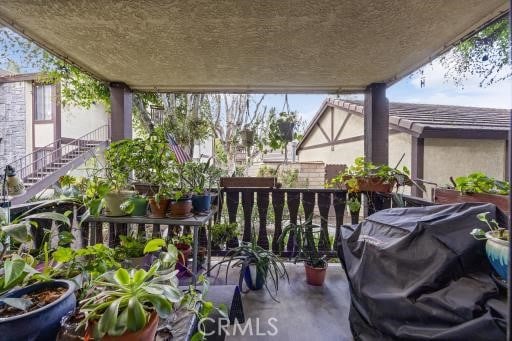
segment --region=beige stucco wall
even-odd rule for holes
[[[425,169],[424,170],[424,179],[441,185],[448,184],[450,176],[456,177],[466,175],[472,172],[479,171],[501,180],[505,179],[506,145],[504,140],[459,139],[425,139],[424,156]]]
[[[44,123],[40,124],[35,124],[34,127],[34,145],[36,148],[43,147],[53,142],[54,140],[54,124],[52,123]]]
[[[354,159],[364,155],[364,141],[360,140],[336,145],[300,150],[298,154],[300,162],[309,162],[320,161],[326,164],[344,164],[349,165],[353,163]],[[391,133],[389,140],[389,153],[390,165],[396,165],[405,152],[404,158],[399,166],[407,166],[410,170],[411,166],[411,135],[404,133]],[[361,116],[352,114],[348,120],[342,133],[340,134],[339,139],[344,139],[364,135],[364,122]],[[308,140],[302,145],[305,147],[327,142],[320,129],[314,128]],[[334,135],[338,131],[347,114],[346,111],[336,108],[334,119]],[[324,126],[327,120],[330,124],[330,114],[327,112],[321,121],[322,126],[326,132],[330,132],[330,125]]]
[[[77,138],[82,136],[104,125],[108,125],[109,113],[107,113],[103,105],[99,104],[94,104],[89,109],[75,106],[63,106],[61,110],[61,132],[62,137]]]

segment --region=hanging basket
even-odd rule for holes
[[[255,134],[254,130],[248,129],[244,129],[240,131],[241,137],[242,146],[243,144],[245,147],[249,147],[253,145],[254,144]]]
[[[278,124],[279,129],[281,138],[284,141],[290,142],[292,141],[294,136],[293,136],[295,124],[294,122],[283,121],[279,121]]]

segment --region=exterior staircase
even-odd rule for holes
[[[79,166],[102,150],[108,145],[109,127],[105,125],[94,130],[76,139],[64,138],[58,140],[8,164],[15,169],[18,176],[24,183],[26,190],[24,194],[12,197],[10,199],[12,205],[22,204],[44,190],[56,183],[62,175]]]

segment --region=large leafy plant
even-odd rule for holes
[[[396,184],[397,186],[412,185],[420,187],[411,180],[409,169],[404,165],[401,170],[397,167],[393,168],[387,165],[376,165],[371,162],[365,162],[364,157],[359,157],[354,160],[354,163],[336,176],[331,181],[328,185],[339,185],[347,188],[349,192],[359,192],[359,181],[365,179],[370,179],[385,183]]]
[[[485,193],[505,195],[509,194],[510,188],[510,184],[506,181],[501,181],[494,178],[490,177],[485,174],[481,172],[476,172],[470,174],[466,176],[458,177],[454,180],[455,189],[464,193]]]
[[[157,271],[160,266],[160,262],[155,262],[148,272],[142,269],[136,270],[128,270],[121,268],[114,272],[108,272],[96,279],[92,289],[80,303],[80,311],[85,314],[85,320],[94,325],[94,338],[101,339],[104,335],[119,336],[128,331],[133,332],[143,329],[146,325],[152,312],[156,312],[161,318],[165,318],[172,313],[174,304],[181,301],[183,295],[179,287],[175,272],[160,276]]]
[[[240,267],[239,286],[241,289],[244,274],[247,268],[251,265],[255,265],[257,274],[265,279],[264,286],[272,298],[277,301],[274,296],[268,285],[270,279],[273,288],[276,294],[279,287],[279,279],[289,279],[285,266],[279,257],[271,251],[265,249],[257,245],[254,237],[252,242],[244,242],[238,247],[231,249],[221,261],[215,265],[212,269],[218,266],[220,272],[220,266],[227,263],[226,275],[226,283],[230,268]]]
[[[318,225],[314,225],[309,222],[298,224],[291,224],[285,227],[277,242],[281,245],[288,234],[293,237],[293,247],[292,254],[295,254],[294,261],[296,263],[302,261],[311,266],[317,268],[325,268],[326,264],[326,257],[320,255],[320,254],[315,243],[315,234],[320,233]]]

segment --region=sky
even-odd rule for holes
[[[430,64],[424,67],[425,86],[421,88],[420,83],[421,75],[417,73],[405,78],[388,88],[387,93],[388,101],[393,102],[418,103],[470,106],[496,108],[512,108],[512,83],[510,79],[485,87],[479,87],[479,79],[475,77],[467,79],[461,86],[455,85],[453,81],[444,77],[446,71],[437,59]],[[322,104],[327,95],[307,95],[289,94],[288,99],[290,110],[296,110],[309,123]],[[275,106],[278,111],[282,110],[284,102],[284,95],[267,95],[264,102],[268,106]],[[362,99],[362,95],[358,96]]]

